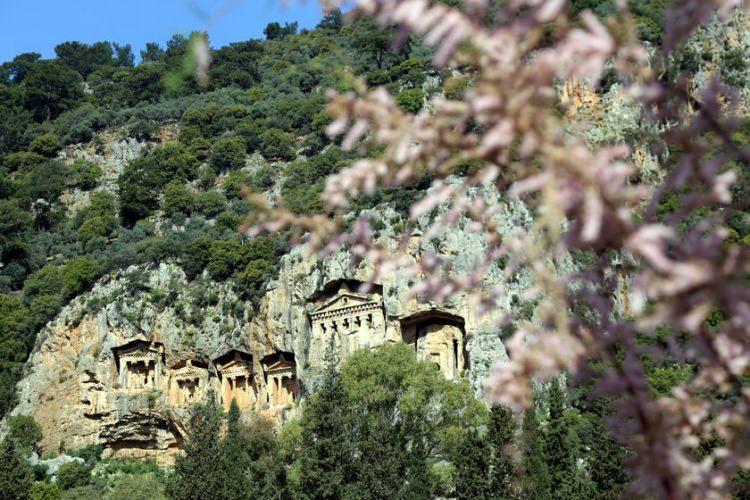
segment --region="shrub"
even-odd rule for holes
[[[253,190],[261,192],[263,191],[267,191],[274,186],[277,169],[271,165],[265,164],[259,168],[250,178],[250,186]]]
[[[244,164],[246,153],[246,144],[242,137],[238,136],[232,136],[219,139],[212,148],[209,158],[210,165],[217,171],[241,168]]]
[[[35,482],[29,491],[28,498],[30,500],[58,500],[63,498],[63,493],[57,483]]]
[[[424,100],[424,93],[419,87],[414,89],[406,89],[401,91],[396,97],[397,104],[404,110],[411,113],[416,113],[422,108]]]
[[[17,415],[9,418],[7,424],[8,433],[7,436],[14,442],[17,449],[24,451],[29,451],[35,448],[36,443],[42,439],[42,429],[32,416],[26,415]]]
[[[72,178],[73,185],[85,190],[93,189],[97,185],[98,181],[102,174],[101,168],[97,165],[91,162],[84,160],[76,160],[70,168],[70,175]]]
[[[137,139],[146,141],[151,139],[156,136],[159,131],[159,125],[156,123],[141,119],[140,119],[129,122],[128,129],[129,134]]]
[[[183,269],[190,278],[199,275],[208,264],[211,254],[210,250],[214,240],[207,237],[199,237],[185,247],[181,255],[182,265]]]
[[[151,215],[157,206],[157,202],[161,189],[172,181],[184,182],[193,179],[196,175],[199,163],[196,157],[183,145],[179,143],[170,143],[154,150],[150,155],[130,162],[118,180],[121,205],[121,214],[124,224],[130,227],[139,220]]]
[[[87,486],[91,480],[91,469],[86,465],[77,461],[73,461],[61,465],[57,473],[57,484],[64,490],[68,490],[72,488]]]
[[[212,190],[204,192],[198,194],[195,199],[195,210],[199,213],[207,217],[212,217],[222,212],[227,203],[226,197],[221,193],[215,190]]]
[[[63,495],[62,500],[102,500],[102,495],[101,488],[98,488],[92,485],[86,485],[88,486],[83,486],[72,488],[64,492]]]
[[[77,239],[83,248],[92,240],[99,237],[106,237],[112,232],[112,226],[111,221],[104,217],[100,216],[92,216],[83,222],[76,232]]]
[[[250,175],[242,171],[235,170],[229,173],[225,179],[222,186],[227,197],[231,199],[242,197],[242,187],[252,186],[252,179]]]
[[[266,281],[271,277],[274,267],[271,262],[265,259],[254,259],[250,261],[242,272],[238,274],[237,279],[242,289],[251,301],[257,306],[264,294]]]
[[[211,277],[217,280],[223,280],[231,276],[240,269],[240,263],[243,257],[242,252],[242,244],[236,240],[219,240],[212,243],[210,247],[210,256],[207,268]]]
[[[230,212],[222,212],[216,219],[216,229],[224,231],[228,230],[236,232],[244,219],[244,217]]]
[[[29,147],[30,151],[31,151],[45,157],[50,158],[54,156],[61,147],[60,140],[56,135],[48,134],[44,134],[35,138],[31,143]]]
[[[260,147],[261,141],[261,137],[267,126],[266,121],[257,119],[253,120],[248,119],[239,123],[235,129],[235,133],[244,139],[248,153],[255,151]]]
[[[208,139],[199,136],[194,138],[190,141],[188,149],[193,154],[200,160],[204,160],[208,157],[210,153],[212,148],[211,143]],[[200,175],[200,168],[199,170],[199,177]]]
[[[70,299],[90,287],[98,276],[98,266],[97,262],[90,258],[84,257],[77,257],[68,262],[62,269],[62,293],[66,300]]]
[[[84,459],[87,464],[92,464],[100,460],[104,449],[103,445],[97,444],[93,444],[82,448],[68,450],[67,454],[72,456],[77,457]]]
[[[111,488],[107,497],[110,500],[158,500],[167,499],[164,492],[165,486],[163,479],[152,472],[136,475],[130,474],[120,476],[113,480]]]
[[[9,172],[22,171],[27,171],[32,167],[46,161],[46,157],[33,152],[17,152],[15,153],[11,153],[5,156],[3,163]]]
[[[260,153],[268,160],[275,160],[290,161],[294,159],[296,155],[294,144],[294,139],[290,134],[286,133],[281,130],[276,128],[266,130],[261,136]]]
[[[216,172],[210,166],[206,165],[202,165],[198,171],[198,185],[204,189],[208,189],[214,186],[216,179]]]
[[[179,181],[171,181],[164,189],[164,196],[161,205],[162,210],[169,216],[179,213],[190,214],[194,209],[196,205],[196,198],[192,191]]]

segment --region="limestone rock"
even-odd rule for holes
[[[355,349],[370,348],[388,342],[405,341],[414,347],[417,358],[434,362],[448,379],[467,379],[479,394],[493,363],[506,355],[502,341],[501,315],[517,306],[511,296],[520,296],[530,285],[530,277],[521,273],[507,279],[499,266],[486,274],[486,286],[503,285],[509,297],[494,314],[479,315],[462,293],[445,304],[422,303],[405,295],[410,283],[395,272],[363,289],[371,270],[367,261],[355,269],[349,265],[350,255],[343,250],[322,261],[306,257],[298,247],[282,258],[278,277],[270,283],[256,312],[226,283],[213,283],[205,273],[190,282],[177,263],[131,267],[102,278],[90,292],[74,299],[39,334],[18,389],[20,402],[11,414],[32,414],[44,429],[43,449],[56,450],[61,442],[74,449],[97,443],[105,446],[105,456],[149,457],[168,464],[184,441],[190,405],[204,400],[212,391],[226,408],[233,398],[242,405],[244,416],[257,411],[279,422],[296,414],[300,398],[315,387],[322,371],[325,348],[333,338],[344,358]],[[481,236],[458,227],[427,243],[416,233],[409,247],[412,258],[419,262],[424,252],[436,251],[452,262],[454,272],[466,271],[485,249]],[[503,206],[497,225],[508,235],[528,228],[532,219],[524,204],[506,202],[498,193],[475,193]],[[388,223],[379,238],[395,246],[395,232]],[[390,210],[373,210],[372,215],[391,222],[397,216]]]

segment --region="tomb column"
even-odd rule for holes
[[[120,366],[119,381],[119,385],[121,388],[125,388],[126,382],[127,371],[128,371],[127,365],[127,361],[123,361]]]

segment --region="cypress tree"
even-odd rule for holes
[[[341,498],[346,484],[351,483],[348,468],[353,459],[347,429],[346,407],[347,403],[345,391],[337,368],[338,360],[333,337],[325,354],[325,363],[326,367],[323,381],[317,392],[310,397],[302,415],[302,450],[300,476],[300,495],[307,498],[322,499],[332,499]]]
[[[492,450],[490,491],[493,498],[512,498],[513,492],[514,464],[508,452],[514,441],[516,426],[512,411],[507,407],[500,405],[495,405],[491,407],[487,439]]]
[[[495,492],[491,490],[490,467],[491,453],[487,440],[482,438],[476,431],[471,430],[462,441],[458,451],[458,459],[456,463],[456,494],[459,499],[478,499],[503,498],[494,494]]]
[[[576,462],[578,452],[580,447],[575,427],[571,423],[566,412],[566,397],[565,390],[559,379],[554,379],[550,385],[548,395],[549,418],[544,441],[544,454],[552,487],[553,497],[560,499],[577,499],[590,494],[590,482],[583,471],[578,468]]]
[[[522,426],[524,443],[523,466],[524,483],[523,494],[524,498],[536,500],[548,500],[552,498],[550,477],[545,460],[544,451],[544,442],[535,407],[525,411]]]
[[[17,500],[26,499],[33,482],[33,475],[31,467],[27,461],[16,448],[11,440],[6,438],[0,444],[0,498],[11,500]]]
[[[247,434],[245,445],[248,452],[250,462],[249,473],[251,488],[246,494],[246,498],[281,499],[290,498],[286,468],[279,451],[279,445],[273,430],[273,423],[262,417],[257,417],[252,420],[246,430]]]
[[[595,498],[602,499],[615,499],[620,497],[628,481],[628,476],[624,468],[624,461],[627,454],[627,448],[618,443],[610,434],[601,416],[592,412],[585,414],[590,426],[590,442],[587,447],[587,461]]]
[[[226,478],[222,489],[226,498],[231,499],[243,498],[250,488],[248,470],[250,460],[243,439],[240,423],[240,411],[236,402],[233,398],[227,416],[227,431],[221,445],[222,475]]]
[[[565,416],[565,395],[558,379],[554,379],[549,386],[548,398],[549,416],[547,428],[545,433],[544,446],[545,458],[553,490],[556,492],[555,497],[559,497],[559,493],[564,490],[565,484],[571,480],[575,467],[574,457],[570,446],[569,429]]]
[[[174,471],[167,484],[166,491],[169,497],[182,500],[201,500],[207,498],[226,499],[230,498],[224,488],[226,480],[224,473],[221,441],[219,437],[221,422],[213,393],[210,392],[207,403],[196,407],[193,414],[184,449],[185,455],[177,459]]]

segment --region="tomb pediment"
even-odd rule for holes
[[[378,302],[371,300],[366,296],[349,292],[345,292],[339,294],[323,304],[310,314],[311,319],[321,319],[343,315],[379,309],[380,305]]]
[[[232,361],[224,365],[219,368],[219,372],[224,376],[230,377],[237,376],[247,376],[252,374],[252,366],[244,361]]]
[[[341,293],[325,302],[324,304],[317,308],[314,312],[315,313],[325,312],[348,307],[351,307],[371,302],[367,296],[349,292]]]
[[[293,354],[290,354],[279,352],[265,357],[261,361],[264,367],[264,371],[268,374],[285,373],[289,373],[294,374],[296,366]]]
[[[207,375],[207,371],[205,367],[196,366],[189,360],[185,366],[172,370],[171,374],[174,379],[182,381],[183,380],[193,380],[197,378],[202,378]]]

